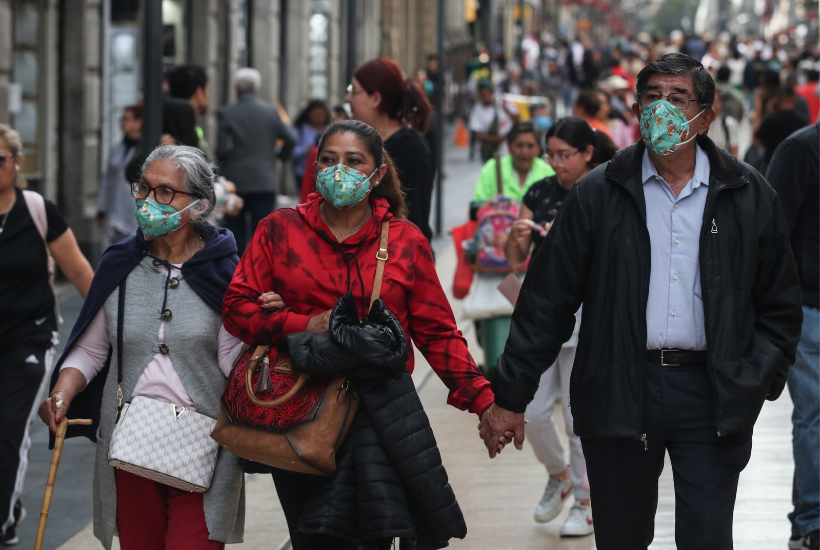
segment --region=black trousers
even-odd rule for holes
[[[4,532],[13,522],[13,506],[20,497],[28,464],[28,451],[31,443],[29,435],[29,430],[39,404],[37,399],[39,391],[46,385],[46,374],[50,369],[54,354],[53,349],[27,345],[20,345],[0,355],[0,531]]]
[[[368,546],[357,546],[326,535],[309,535],[297,532],[298,521],[313,493],[323,485],[330,482],[330,478],[291,472],[279,469],[273,469],[272,475],[276,490],[286,518],[291,539],[292,550],[388,550],[393,543],[393,539],[384,539],[375,541]]]
[[[597,550],[645,550],[653,540],[655,515],[658,501],[658,480],[663,469],[665,452],[669,453],[675,486],[676,542],[678,550],[731,550],[733,514],[739,475],[750,459],[753,435],[749,433],[718,437],[715,421],[714,397],[706,366],[680,367],[662,367],[657,363],[646,363],[643,421],[646,444],[638,439],[609,439],[581,438],[588,471]]]
[[[242,255],[246,247],[250,242],[259,223],[263,219],[275,209],[276,199],[275,193],[248,193],[248,194],[238,193],[243,200],[244,204],[242,211],[236,216],[225,216],[224,220],[224,224],[234,235],[237,244],[238,254]]]

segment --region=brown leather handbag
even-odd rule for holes
[[[222,405],[217,422],[210,436],[223,447],[239,457],[289,471],[327,476],[335,475],[336,469],[335,455],[348,433],[359,405],[359,396],[350,389],[346,376],[311,377],[308,373],[296,373],[286,352],[271,346],[263,345],[245,351],[235,363],[222,397]],[[370,305],[380,296],[388,245],[388,222],[384,222],[382,226],[375,280]]]

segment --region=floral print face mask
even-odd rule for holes
[[[136,201],[136,218],[146,240],[149,241],[157,237],[168,234],[182,227],[181,218],[180,214],[200,201],[198,200],[194,201],[186,207],[179,211],[169,205],[161,204],[150,198]]]
[[[699,112],[696,116],[689,120],[681,110],[665,100],[659,100],[648,105],[641,111],[640,127],[643,140],[647,148],[659,155],[666,156],[675,152],[683,145],[695,139],[697,134],[689,138],[690,131],[689,127],[690,123],[700,116],[704,111]]]
[[[370,180],[376,171],[369,176],[365,173],[340,163],[320,170],[317,174],[316,189],[322,196],[336,208],[341,208],[357,204],[366,198],[371,189]]]

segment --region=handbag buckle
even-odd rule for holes
[[[377,260],[382,261],[387,261],[388,259],[388,253],[387,249],[381,248],[380,247],[376,254],[376,256]]]

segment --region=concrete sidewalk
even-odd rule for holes
[[[447,390],[418,353],[414,378],[435,433],[451,482],[465,515],[469,531],[466,540],[451,542],[452,549],[595,549],[593,536],[577,539],[560,539],[559,530],[570,506],[554,521],[544,526],[534,523],[532,514],[546,483],[546,471],[536,460],[529,445],[520,453],[510,447],[492,462],[477,435],[477,417],[446,406]],[[778,401],[766,404],[756,426],[753,455],[749,465],[741,476],[735,515],[735,549],[740,550],[785,549],[791,531],[786,515],[791,505],[791,481],[793,470],[791,447],[791,400],[785,393]],[[247,514],[245,542],[228,548],[268,550],[282,547],[288,535],[284,519],[269,476],[247,476]],[[444,231],[465,220],[467,207],[480,166],[467,160],[466,152],[448,147],[447,174],[444,196]],[[661,479],[655,538],[650,550],[674,550],[674,495],[671,471],[668,461]],[[455,256],[451,241],[445,236],[435,242],[438,275],[448,293],[452,283]],[[93,537],[90,525],[59,548],[63,550],[83,550],[101,547]],[[477,345],[471,321],[459,323],[478,362],[484,357]],[[449,298],[458,320],[462,302]],[[557,404],[556,425],[562,426],[561,407]]]

